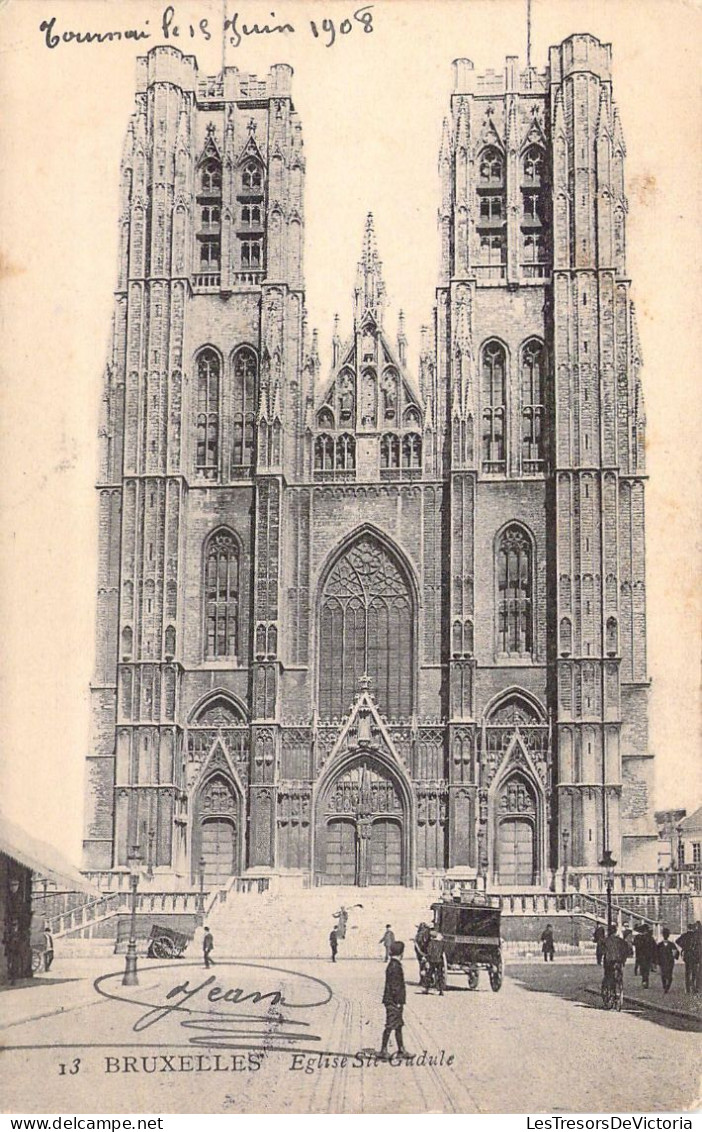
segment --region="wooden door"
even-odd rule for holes
[[[381,819],[373,822],[371,827],[370,850],[370,874],[368,883],[372,885],[399,885],[403,884],[402,871],[402,828],[399,822]]]
[[[524,819],[515,818],[504,820],[500,823],[498,833],[497,859],[498,869],[498,884],[503,885],[529,886],[534,884],[534,828],[531,822]]]
[[[204,818],[201,829],[201,855],[204,862],[204,884],[206,889],[223,886],[235,872],[236,852],[236,826],[229,818]]]
[[[326,832],[327,847],[326,855],[325,883],[337,885],[353,885],[357,883],[356,870],[356,839],[355,822],[348,820],[332,820],[327,823]]]

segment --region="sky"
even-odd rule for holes
[[[88,691],[94,660],[97,420],[116,278],[119,161],[134,94],[135,57],[162,41],[163,3],[149,0],[12,0],[0,5],[0,340],[0,626],[1,803],[5,813],[79,863],[85,757],[89,744]],[[657,757],[655,805],[697,807],[702,797],[699,722],[699,418],[700,162],[694,159],[700,128],[699,60],[702,23],[699,6],[677,0],[533,0],[532,63],[544,68],[549,47],[576,31],[587,31],[613,46],[613,86],[627,144],[628,262],[643,349],[648,441],[647,538],[651,747]],[[526,56],[526,0],[377,0],[370,9],[374,31],[364,32],[354,0],[283,0],[277,4],[254,1],[225,7],[240,23],[291,23],[295,32],[250,38],[227,48],[227,64],[262,76],[275,61],[294,66],[293,98],[302,119],[307,163],[305,227],[307,306],[326,358],[336,311],[346,332],[365,214],[372,210],[389,298],[387,328],[394,333],[399,308],[406,312],[410,367],[416,366],[420,326],[430,320],[437,278],[438,149],[451,88],[451,60],[469,56],[478,71],[503,68],[506,55]],[[221,1],[190,0],[172,5],[171,42],[196,55],[205,74],[221,67]],[[48,46],[40,23],[53,16],[52,32],[142,29],[149,40]],[[323,20],[335,22],[332,46]],[[209,42],[200,31],[200,20],[208,20]]]

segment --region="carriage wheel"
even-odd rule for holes
[[[31,968],[33,973],[39,972],[42,968],[44,964],[44,953],[38,950],[32,950],[32,959]]]
[[[167,937],[158,937],[153,941],[152,948],[152,952],[155,958],[172,958],[174,955],[174,946],[171,940]]]
[[[468,984],[468,990],[476,990],[479,983],[479,971],[477,967],[472,967],[467,970]]]
[[[502,955],[499,954],[496,964],[490,968],[489,974],[491,987],[494,992],[498,992],[502,986],[503,978],[503,964]]]

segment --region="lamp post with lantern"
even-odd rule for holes
[[[610,849],[606,848],[603,852],[603,857],[600,862],[600,866],[605,872],[605,878],[607,898],[607,918],[608,934],[613,922],[612,911],[612,892],[613,888],[614,872],[617,862],[612,856]]]
[[[129,858],[131,898],[130,935],[125,960],[125,968],[122,985],[127,986],[139,986],[137,968],[136,935],[137,896],[139,880],[139,868],[141,861],[139,844],[135,844],[132,848],[132,852]]]

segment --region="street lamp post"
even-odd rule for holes
[[[605,870],[607,901],[607,920],[608,932],[612,925],[612,895],[614,872],[617,862],[612,857],[610,849],[604,849],[603,856],[599,866]]]
[[[568,868],[568,848],[570,835],[570,831],[567,829],[563,829],[562,833],[563,853],[563,891],[565,895],[567,890]]]
[[[204,885],[206,862],[203,856],[199,861],[199,874],[200,896],[200,912],[204,915]]]
[[[130,934],[125,961],[125,970],[122,982],[124,986],[138,986],[136,942],[136,927],[137,895],[139,879],[139,866],[141,859],[139,852],[139,845],[135,844],[132,848],[132,853],[129,859],[131,873],[130,877],[131,899]]]

